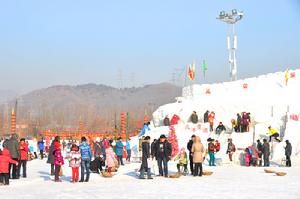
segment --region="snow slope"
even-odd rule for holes
[[[263,172],[263,168],[249,168],[234,166],[226,167],[228,166],[209,168],[205,167],[206,170],[213,170],[214,174],[209,177],[196,177],[188,176],[177,179],[168,179],[156,177],[152,180],[139,180],[135,178],[134,169],[139,167],[139,164],[135,163],[124,166],[120,170],[113,178],[103,178],[95,174],[91,174],[91,179],[89,183],[82,183],[72,184],[67,180],[70,180],[70,168],[65,167],[64,172],[66,176],[62,178],[64,182],[58,183],[54,183],[52,177],[48,176],[49,166],[45,161],[35,160],[28,163],[28,178],[12,181],[9,187],[0,186],[0,196],[4,199],[87,199],[95,198],[124,199],[132,198],[130,199],[149,198],[158,199],[162,198],[166,199],[171,198],[201,198],[220,199],[224,198],[239,199],[252,198],[279,199],[288,197],[290,199],[299,199],[300,193],[300,179],[299,181],[300,171],[299,167],[291,168],[273,168],[279,171],[283,171],[289,174],[283,177],[279,177],[272,174],[267,174]],[[170,170],[175,172],[175,165],[171,161],[170,166]]]
[[[229,160],[224,152],[228,137],[231,137],[238,148],[242,149],[252,145],[253,140],[267,138],[267,128],[269,125],[278,129],[284,140],[289,139],[294,147],[293,154],[293,159],[300,163],[300,131],[299,133],[300,122],[290,121],[290,115],[296,115],[300,116],[300,96],[299,92],[300,84],[300,70],[288,71],[296,77],[290,78],[287,85],[285,83],[285,72],[280,72],[242,80],[214,84],[196,85],[184,87],[182,96],[177,98],[177,102],[160,106],[153,114],[153,124],[149,135],[156,139],[161,134],[168,134],[169,128],[161,126],[164,118],[167,114],[171,118],[174,114],[178,115],[181,119],[175,127],[179,141],[180,147],[186,147],[186,144],[192,134],[196,134],[200,136],[204,142],[209,137],[213,137],[219,140],[224,149],[218,154],[223,163]],[[190,116],[193,111],[197,111],[200,121],[202,121],[205,110],[214,111],[216,114],[215,124],[218,124],[221,120],[228,130],[227,132],[219,137],[213,134],[205,133],[208,128],[208,124],[201,123],[194,125],[188,121]],[[231,124],[231,119],[236,119],[236,114],[244,111],[251,112],[251,119],[252,123],[249,133],[232,133]],[[284,151],[283,144],[272,143],[272,158],[275,163],[279,164],[284,156]],[[235,161],[239,164],[240,153],[236,153]]]

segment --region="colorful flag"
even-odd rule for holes
[[[190,64],[188,67],[188,74],[187,74],[189,79],[192,81],[195,79],[195,64],[193,63],[194,64]]]
[[[203,74],[205,78],[207,67],[205,60],[203,62]]]

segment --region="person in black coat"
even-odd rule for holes
[[[263,152],[262,154],[263,148],[263,146],[260,140],[257,140],[257,146],[256,147],[258,152],[259,162],[259,166],[262,166],[262,156]]]
[[[286,140],[285,154],[286,158],[286,167],[291,167],[291,160],[292,150],[292,146],[290,142],[288,141],[290,140]]]
[[[168,162],[171,158],[172,148],[171,144],[168,142],[165,135],[161,135],[159,140],[156,145],[156,158],[158,163],[159,171],[160,176],[168,177]]]
[[[238,112],[237,117],[237,128],[236,132],[241,132],[241,119],[242,119],[240,114]]]
[[[208,123],[208,119],[209,111],[207,110],[204,115],[204,123]]]
[[[96,164],[96,173],[100,173],[101,171],[102,174],[102,167],[104,163],[103,162],[103,146],[101,141],[99,137],[97,137],[95,142],[94,145],[94,156],[95,160],[94,160]],[[100,172],[98,171],[100,170]]]
[[[224,126],[222,122],[221,121],[216,129],[216,134],[219,134],[220,136],[221,132],[226,131],[226,127]]]
[[[54,144],[57,140],[58,143],[60,140],[59,136],[56,136],[54,140],[52,142],[50,146],[49,151],[47,162],[49,164],[51,164],[51,168],[50,175],[52,175],[53,176],[55,172],[54,171],[54,167],[55,169],[54,164],[54,153],[53,155],[54,149]]]
[[[140,179],[145,179],[144,174],[146,170],[147,174],[147,178],[150,179],[154,179],[151,176],[151,169],[150,169],[148,164],[148,160],[150,157],[150,137],[148,136],[146,136],[142,144],[142,163],[140,173]]]
[[[191,173],[192,175],[194,170],[193,165],[194,167],[193,161],[192,150],[192,146],[195,141],[196,137],[195,135],[192,135],[191,138],[187,144],[187,148],[189,152],[190,168]]]
[[[156,159],[156,147],[157,139],[154,139],[153,142],[152,141],[150,148],[151,146],[151,155],[152,161],[155,157]]]
[[[269,167],[270,165],[269,159],[270,153],[270,146],[266,139],[263,139],[262,153],[263,155],[264,163],[264,167]]]

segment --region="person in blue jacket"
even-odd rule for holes
[[[90,165],[92,157],[91,147],[90,146],[87,142],[87,139],[84,137],[81,138],[81,143],[79,147],[81,155],[81,180],[78,182],[87,182],[89,181],[90,173]],[[86,177],[84,181],[84,173],[86,170]]]
[[[44,147],[45,149],[43,138],[42,140],[38,142],[38,148],[40,152],[40,156],[43,161],[44,155]]]
[[[129,163],[130,161],[131,155],[131,151],[130,138],[128,138],[126,144],[127,158],[126,159]]]
[[[150,122],[146,123],[144,123],[144,125],[141,131],[140,132],[139,137],[143,136],[144,134],[145,136],[146,131],[150,131],[151,130],[149,126],[150,124]]]
[[[124,146],[122,142],[121,137],[119,137],[116,143],[116,154],[118,158],[118,161],[119,165],[124,165],[123,160],[123,150]]]

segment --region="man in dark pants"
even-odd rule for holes
[[[150,157],[150,137],[148,136],[147,135],[143,141],[142,146],[142,163],[140,173],[140,179],[145,179],[144,174],[146,170],[147,173],[147,178],[150,179],[154,179],[151,176],[151,170],[148,165],[148,160]]]
[[[87,139],[84,137],[81,138],[81,143],[79,147],[80,148],[81,158],[81,180],[78,182],[87,182],[89,181],[90,173],[90,164],[92,156],[92,154],[90,146],[87,142]],[[86,178],[84,181],[84,176],[86,170]]]
[[[204,120],[203,118],[204,123],[208,123],[208,119],[209,111],[207,110],[204,114]]]
[[[192,146],[195,141],[196,136],[194,135],[191,136],[191,141],[190,139],[187,145],[187,148],[189,151],[190,168],[190,169],[192,176],[194,172],[192,171],[194,171],[193,164],[194,166],[193,161],[192,150]]]
[[[286,158],[286,167],[291,167],[291,160],[292,150],[292,146],[290,142],[288,141],[290,140],[286,140],[285,154]]]
[[[27,164],[28,154],[29,151],[27,143],[25,142],[25,138],[21,138],[23,139],[20,139],[20,144],[19,142],[20,148],[20,159],[18,165],[18,176],[20,176],[21,168],[21,167],[23,168],[22,173],[23,178],[26,178],[27,177],[26,170],[27,170],[26,168]]]
[[[7,143],[6,147],[10,153],[11,158],[16,161],[18,161],[20,157],[20,149],[16,134],[13,134]],[[12,179],[19,179],[18,173],[18,166],[15,164],[9,164],[9,177]],[[12,172],[11,170],[12,168]]]
[[[242,119],[240,114],[238,112],[237,117],[237,131],[235,132],[241,132],[241,121]]]
[[[49,164],[51,164],[51,169],[50,174],[52,177],[55,173],[54,160],[54,153],[53,155],[54,149],[54,145],[55,141],[58,141],[59,143],[59,137],[57,136],[56,135],[55,140],[53,140],[50,146],[49,151],[47,162]]]
[[[97,166],[97,171],[96,171],[98,174],[100,169],[100,172],[102,172],[103,158],[103,149],[102,151],[103,146],[101,141],[100,138],[98,138],[97,136],[96,141],[94,144],[94,155]]]
[[[264,167],[269,167],[270,165],[269,159],[270,153],[270,146],[266,139],[263,139],[263,145],[262,150],[264,162]]]
[[[259,141],[261,140],[257,140],[257,146],[256,146],[258,153],[259,161],[259,165],[257,165],[261,167],[262,165],[262,154],[263,146],[261,142]]]
[[[151,144],[151,153],[152,161],[156,156],[156,149],[157,139],[154,139],[152,143]]]
[[[172,148],[171,144],[166,140],[166,136],[165,135],[161,135],[159,141],[157,142],[156,149],[156,157],[158,162],[159,172],[160,176],[168,177],[168,162],[171,158]]]

